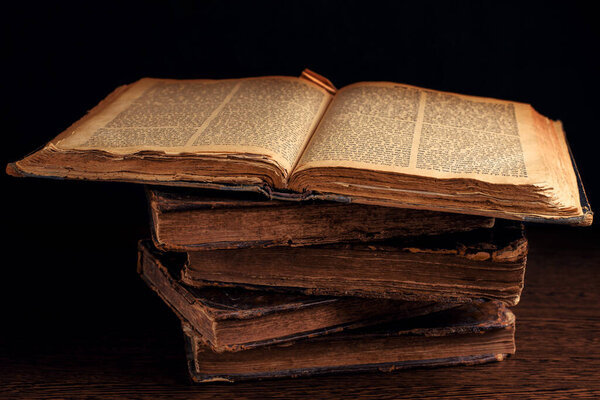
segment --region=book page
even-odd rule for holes
[[[543,161],[537,151],[537,144],[531,115],[533,110],[529,105],[492,99],[441,92],[393,83],[368,82],[355,84],[341,89],[336,96],[310,142],[295,171],[313,167],[345,167],[386,171],[439,178],[472,178],[494,183],[528,183],[539,177],[544,168]]]
[[[173,80],[143,79],[131,85],[122,93],[80,124],[66,137],[52,144],[60,150],[99,150],[124,155],[144,151],[152,151],[167,154],[236,154],[246,157],[269,157],[276,161],[285,172],[289,172],[295,164],[331,99],[331,95],[318,86],[298,78],[286,77],[266,77],[232,80]]]

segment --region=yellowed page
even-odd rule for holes
[[[154,151],[172,155],[183,154],[238,154],[248,157],[265,157],[273,159],[282,168],[285,176],[291,171],[330,101],[331,95],[317,85],[298,78],[288,77],[264,77],[233,80],[181,80],[143,79],[131,85],[113,101],[92,117],[79,124],[68,136],[53,144],[58,150],[102,150],[119,156],[145,151]]]
[[[434,91],[406,85],[382,82],[366,82],[348,86],[340,90],[334,99],[294,172],[313,167],[345,167],[386,171],[438,178],[470,178],[493,183],[525,184],[543,182],[545,170],[544,162],[539,153],[532,115],[535,111],[527,104]]]

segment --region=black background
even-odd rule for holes
[[[598,25],[593,12],[582,2],[389,2],[272,2],[193,1],[79,5],[27,3],[2,11],[3,62],[2,91],[2,165],[19,159],[56,136],[119,85],[147,76],[165,78],[232,78],[273,74],[298,75],[306,66],[331,79],[337,87],[364,80],[396,81],[434,89],[527,102],[549,118],[562,119],[592,205],[600,200],[596,140],[598,133]],[[176,318],[140,280],[135,271],[137,239],[148,236],[148,217],[143,189],[140,185],[11,178],[2,174],[2,229],[7,236],[2,242],[2,319],[7,322],[1,332],[2,351],[19,358],[45,351],[69,354],[83,359],[89,351],[121,352],[120,343],[139,339],[149,347],[169,346],[179,349],[179,330]],[[555,230],[557,246],[562,235],[578,235],[591,246],[597,246],[598,228],[565,228],[548,226],[531,228]]]

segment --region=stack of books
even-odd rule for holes
[[[180,318],[186,340],[190,374],[196,382],[226,381],[351,371],[384,370],[498,361],[515,352],[515,317],[507,307],[517,305],[523,288],[528,246],[522,222],[542,222],[589,226],[594,219],[560,122],[543,117],[527,104],[442,92],[389,82],[359,82],[337,90],[326,78],[307,70],[299,77],[269,77],[222,80],[192,80],[146,79],[118,88],[84,117],[36,152],[6,167],[9,174],[18,176],[115,181],[147,184],[153,238],[139,243],[139,273]]]
[[[192,379],[197,382],[228,381],[276,377],[287,377],[349,371],[392,370],[410,367],[473,364],[502,360],[514,352],[515,317],[507,307],[517,304],[522,290],[528,248],[522,224],[483,217],[385,207],[324,202],[291,203],[274,201],[251,195],[226,195],[213,192],[151,188],[148,192],[153,238],[139,242],[139,274],[180,318],[186,341],[189,369]]]

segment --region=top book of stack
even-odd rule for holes
[[[459,213],[529,221],[590,225],[593,217],[560,122],[548,120],[527,104],[441,92],[402,84],[382,82],[359,82],[337,90],[327,79],[305,70],[299,78],[278,76],[224,80],[189,80],[145,79],[117,89],[84,117],[35,153],[7,166],[8,174],[23,176],[121,181],[261,192],[272,198],[284,200],[318,199]]]

